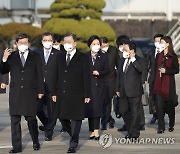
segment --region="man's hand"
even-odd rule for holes
[[[119,98],[120,96],[120,92],[116,92],[116,94]]]
[[[135,53],[134,50],[130,50],[130,52],[128,53],[130,53],[129,57],[131,58],[135,57]]]
[[[85,100],[85,103],[89,103],[90,102],[90,98],[85,98],[84,102]]]
[[[54,102],[58,101],[57,100],[57,96],[52,96],[53,103]]]
[[[45,94],[38,94],[38,98],[41,99],[44,95]]]
[[[161,68],[158,70],[162,73],[165,73],[166,71],[166,69],[165,68]]]
[[[94,72],[93,70],[93,75],[99,76],[99,73],[96,69]]]
[[[7,85],[3,83],[1,83],[1,89],[6,89]]]
[[[3,59],[3,60],[7,60],[8,58],[11,54],[12,49],[10,49],[6,48],[4,52]]]

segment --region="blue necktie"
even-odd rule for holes
[[[21,58],[20,56],[21,62],[24,68],[25,63],[24,52],[19,53],[21,54]]]
[[[45,53],[45,63],[47,64],[49,56],[49,51],[45,51],[46,55]]]

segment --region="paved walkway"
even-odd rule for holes
[[[102,148],[97,141],[88,141],[87,139],[90,134],[88,131],[88,125],[87,120],[84,120],[82,126],[80,137],[80,143],[79,149],[76,153],[99,154],[107,154],[111,153],[116,154],[132,154],[136,153],[141,154],[180,154],[180,104],[176,109],[176,120],[175,131],[171,133],[167,131],[168,123],[166,126],[166,130],[164,134],[160,135],[156,134],[157,124],[151,125],[149,123],[151,116],[148,112],[148,107],[144,107],[146,119],[146,130],[141,132],[141,140],[137,143],[125,143],[123,138],[126,133],[121,133],[117,132],[117,128],[122,127],[123,124],[122,119],[116,119],[115,129],[109,129],[106,131],[100,133],[103,134],[107,133],[112,135],[112,140],[113,142],[111,146],[105,149]],[[41,145],[41,150],[36,152],[32,150],[32,144],[30,136],[27,127],[26,122],[23,117],[22,119],[23,153],[26,154],[53,154],[66,153],[68,147],[69,137],[67,133],[60,134],[59,131],[61,127],[59,122],[57,122],[57,126],[55,128],[55,132],[53,137],[53,141],[48,142],[44,141],[44,133],[40,131],[39,137]],[[0,95],[0,154],[7,154],[11,147],[11,141],[10,120],[8,110],[8,94],[4,95]],[[177,88],[177,92],[180,97],[180,75],[177,75],[176,78]],[[166,123],[169,121],[166,115]],[[146,143],[147,140],[152,140],[148,143]],[[167,142],[169,139],[169,143],[165,143],[165,139]],[[154,142],[159,141],[159,144]]]

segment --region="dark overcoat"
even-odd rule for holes
[[[10,115],[34,116],[36,115],[36,102],[38,95],[38,93],[43,94],[44,92],[43,73],[42,69],[42,65],[40,57],[37,53],[34,53],[30,51],[29,52],[24,68],[22,65],[20,58],[19,51],[14,51],[9,57],[7,61],[8,62],[1,62],[0,67],[0,73],[5,74],[10,72],[11,79],[10,84],[9,99],[9,103]]]
[[[78,51],[76,51],[75,55],[74,55],[69,64],[70,65],[66,65],[66,52],[62,52],[59,54],[58,61],[58,79],[57,88],[56,92],[52,94],[57,95],[57,99],[55,113],[60,119],[83,120],[85,116],[85,101],[84,103],[85,98],[90,98],[91,96],[91,92],[90,63],[88,58],[85,54]]]
[[[86,117],[89,118],[102,117],[103,108],[103,104],[105,101],[105,97],[108,92],[108,88],[106,84],[106,77],[109,73],[109,65],[108,56],[106,53],[102,53],[100,50],[97,54],[96,60],[94,65],[93,66],[91,52],[88,52],[87,54],[91,63],[91,86],[92,94],[92,98],[89,104],[86,104]],[[98,71],[100,75],[98,76],[94,76],[92,73],[96,70]]]

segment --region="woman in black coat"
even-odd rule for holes
[[[175,107],[176,93],[175,74],[179,73],[179,67],[177,55],[174,52],[171,38],[169,36],[165,36],[161,38],[160,48],[159,50],[163,52],[157,54],[156,61],[156,68],[155,73],[156,71],[155,78],[154,87],[153,91],[155,95],[156,102],[155,106],[156,106],[157,115],[158,119],[158,129],[157,133],[160,134],[164,133],[165,127],[164,114],[167,113],[169,117],[169,132],[171,132],[174,130],[175,120]]]
[[[94,139],[98,140],[99,138],[99,129],[100,119],[102,116],[103,107],[103,103],[105,98],[106,93],[108,92],[107,89],[105,79],[109,72],[109,65],[108,58],[107,54],[101,52],[100,49],[100,40],[98,36],[93,35],[93,36],[90,37],[88,41],[88,45],[91,50],[91,51],[87,53],[88,56],[91,63],[91,82],[92,98],[89,104],[86,104],[86,117],[88,118],[89,126],[89,131],[93,132],[92,133],[89,139]]]

